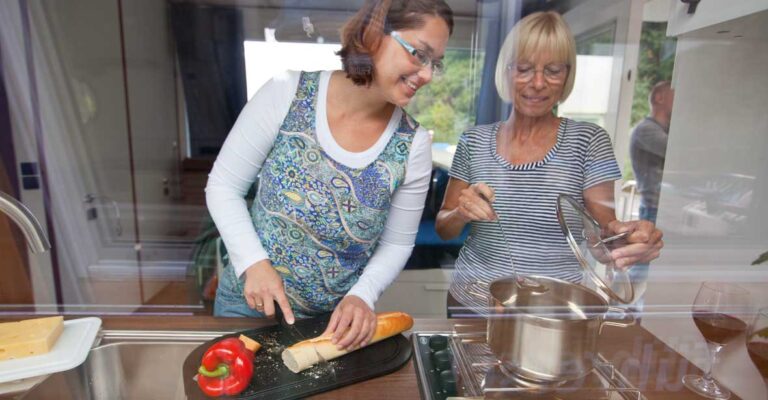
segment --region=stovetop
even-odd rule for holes
[[[616,369],[601,356],[594,362],[595,369],[586,376],[577,380],[547,385],[535,384],[519,378],[505,368],[490,351],[484,331],[467,331],[465,327],[457,325],[453,332],[418,332],[411,335],[414,346],[415,363],[422,399],[446,400],[452,397],[472,397],[492,399],[513,399],[518,398],[553,399],[574,400],[579,399],[602,400],[642,400],[646,399],[637,388],[633,387]]]

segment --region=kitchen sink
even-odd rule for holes
[[[85,362],[75,369],[51,375],[39,384],[17,398],[22,399],[54,399],[58,400],[75,399],[113,400],[124,399],[185,399],[182,377],[182,365],[187,356],[199,345],[229,332],[135,331],[104,331],[98,337]]]

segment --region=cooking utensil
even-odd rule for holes
[[[633,232],[629,231],[626,231],[609,237],[601,239],[591,247],[595,248],[602,244],[606,244],[623,238],[631,234]]]
[[[564,235],[579,264],[593,283],[612,300],[620,304],[630,304],[634,298],[634,288],[626,270],[616,268],[610,249],[606,244],[631,234],[627,232],[605,238],[601,236],[605,230],[574,197],[564,194],[559,194],[557,204],[557,217]],[[598,273],[604,269],[604,273]]]
[[[484,299],[489,305],[487,328],[487,340],[492,351],[506,368],[514,374],[533,381],[546,382],[573,380],[583,377],[593,369],[593,361],[597,355],[597,338],[604,325],[626,327],[635,324],[635,318],[625,313],[623,309],[608,306],[608,301],[593,290],[577,284],[545,276],[526,276],[528,282],[536,282],[538,286],[521,285],[521,279],[512,265],[513,275],[497,279],[485,286],[486,292]],[[611,300],[629,304],[635,295],[629,278],[624,280],[617,294],[605,281],[615,282],[612,277],[623,273],[615,270],[607,244],[624,236],[602,237],[603,229],[575,199],[566,195],[559,195],[557,206],[558,220],[569,244],[583,270]],[[607,279],[602,279],[596,271],[605,267]],[[619,315],[618,319],[607,318],[609,312]],[[501,224],[497,223],[509,247]],[[476,296],[476,291],[467,290]],[[475,287],[484,285],[476,282]]]
[[[533,276],[532,278],[546,286],[549,290],[544,294],[521,290],[512,277],[506,277],[495,280],[489,285],[489,317],[487,325],[488,342],[492,351],[507,369],[526,379],[546,382],[578,379],[590,372],[597,353],[597,338],[604,325],[624,327],[634,325],[634,318],[627,316],[621,308],[609,307],[605,299],[592,290],[580,285],[545,276]],[[628,319],[610,319],[606,315],[609,311],[623,316]]]
[[[546,286],[529,278],[524,275],[517,274],[512,257],[512,250],[509,245],[509,241],[505,232],[498,213],[496,213],[497,217],[495,220],[497,226],[501,233],[506,246],[511,268],[513,273],[515,284],[521,289],[525,289],[530,291],[533,293],[544,293],[548,290]]]
[[[512,258],[512,249],[509,244],[510,242],[503,227],[499,213],[496,212],[493,206],[493,202],[482,193],[478,193],[480,197],[484,199],[491,207],[497,217],[494,221],[502,236],[504,243],[507,249],[507,253],[513,275],[516,283],[521,289],[525,288],[537,293],[542,293],[547,291],[546,287],[537,282],[532,280],[524,275],[517,274],[514,261]]]

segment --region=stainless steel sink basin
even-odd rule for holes
[[[229,332],[183,332],[161,331],[104,331],[84,363],[76,369],[51,375],[41,383],[20,397],[22,399],[99,399],[110,400],[127,399],[185,399],[181,372],[183,362],[191,351],[204,342]]]

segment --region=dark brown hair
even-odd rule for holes
[[[349,78],[357,85],[370,85],[373,79],[374,68],[372,56],[378,48],[383,37],[392,31],[399,30],[415,29],[424,25],[424,16],[435,16],[444,20],[448,26],[449,32],[453,33],[453,12],[444,0],[368,0],[360,10],[341,28],[341,40],[342,48],[337,54],[341,57],[343,69]]]

